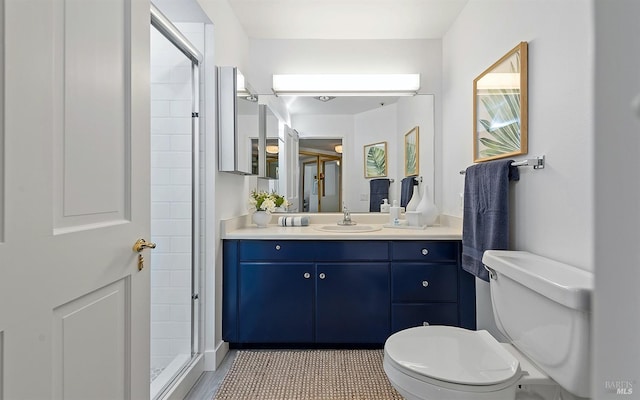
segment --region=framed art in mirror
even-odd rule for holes
[[[365,178],[374,178],[387,176],[387,142],[381,142],[377,143],[371,144],[364,146],[364,164]]]
[[[527,124],[528,120],[527,101],[527,67],[528,61],[527,42],[523,41],[478,76],[473,82],[473,162],[479,162],[525,154],[527,154]]]
[[[419,173],[419,128],[420,127],[416,126],[409,131],[405,136],[404,145],[404,156],[405,172],[405,176],[417,176]]]

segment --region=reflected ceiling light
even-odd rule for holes
[[[317,96],[313,98],[323,102],[327,102],[336,98],[335,96]]]
[[[244,78],[243,74],[238,71],[237,70],[236,83],[238,96],[244,96],[249,95],[245,82],[245,78]]]
[[[273,90],[276,95],[317,96],[378,96],[382,95],[407,96],[415,95],[420,88],[420,74],[278,74],[273,76]]]
[[[271,154],[278,154],[279,152],[279,146],[275,145],[267,145],[265,149],[266,153]]]
[[[343,150],[342,145],[336,145],[334,148],[335,152],[338,153],[342,154]]]

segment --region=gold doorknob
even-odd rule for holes
[[[133,251],[137,252],[141,252],[146,248],[148,248],[152,249],[156,248],[156,244],[151,242],[148,242],[144,239],[138,239],[133,246]]]

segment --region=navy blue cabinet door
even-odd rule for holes
[[[239,295],[239,343],[313,343],[313,324],[314,268],[313,264],[299,263],[244,263],[240,262]]]
[[[384,343],[390,332],[390,308],[389,263],[372,262],[370,263],[344,263],[316,264],[316,343]]]

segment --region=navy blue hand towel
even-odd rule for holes
[[[462,262],[463,269],[483,280],[489,281],[488,272],[483,268],[482,257],[485,250],[507,250],[509,243],[509,180],[519,180],[518,168],[511,166],[512,160],[499,160],[482,163],[468,167],[465,174],[464,205],[463,215]]]
[[[400,207],[405,207],[410,201],[413,195],[414,185],[418,184],[415,177],[408,177],[401,180],[401,192]]]
[[[390,180],[385,178],[386,179],[374,179],[370,181],[370,212],[380,212],[380,206],[384,198],[389,199],[389,190]]]

